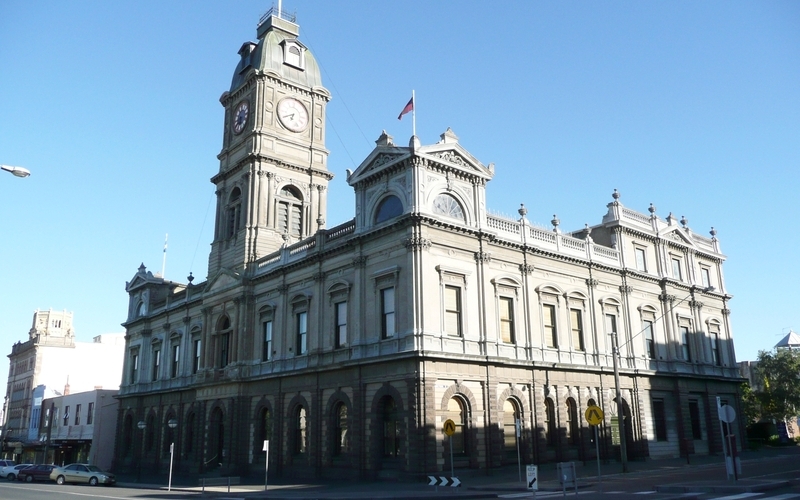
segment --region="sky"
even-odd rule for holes
[[[644,213],[652,202],[659,216],[687,217],[691,229],[706,237],[713,225],[727,260],[724,267],[737,360],[754,360],[759,350],[769,350],[792,328],[800,331],[800,269],[797,262],[800,222],[797,198],[800,172],[800,3],[789,1],[508,1],[504,2],[397,0],[334,1],[286,0],[282,9],[296,13],[301,40],[315,55],[332,98],[327,109],[330,182],[327,227],[333,227],[354,217],[354,197],[344,171],[358,167],[384,129],[400,144],[407,144],[412,132],[410,116],[398,121],[397,116],[415,90],[417,135],[423,144],[434,144],[449,126],[461,144],[484,164],[495,163],[495,177],[487,186],[487,206],[493,213],[515,218],[521,203],[528,209],[528,219],[546,227],[556,213],[565,232],[600,223],[615,188],[625,206]],[[143,262],[154,273],[162,271],[165,236],[169,234],[164,277],[184,283],[189,273],[204,281],[213,228],[214,186],[209,180],[218,170],[223,128],[222,92],[228,90],[242,43],[256,39],[256,23],[273,4],[264,1],[156,0],[5,0],[0,3],[0,164],[24,166],[33,174],[24,180],[0,171],[0,351],[27,339],[35,309],[72,310],[77,340],[87,342],[99,334],[122,332],[128,306],[125,285]],[[0,387],[5,386],[9,360],[0,358]]]

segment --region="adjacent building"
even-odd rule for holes
[[[407,477],[461,468],[484,469],[517,463],[517,444],[524,463],[594,459],[593,431],[582,416],[589,406],[599,406],[605,414],[599,429],[601,456],[616,458],[622,437],[612,424],[622,418],[628,458],[671,457],[686,453],[720,453],[722,444],[715,408],[717,397],[739,409],[739,383],[720,243],[713,228],[709,238],[694,231],[685,219],[657,216],[655,206],[643,213],[625,206],[615,190],[600,222],[575,231],[564,231],[555,217],[550,228],[531,225],[523,205],[516,220],[487,213],[486,184],[502,172],[472,156],[449,128],[435,144],[423,145],[417,136],[402,145],[383,132],[369,156],[345,179],[355,192],[354,219],[327,229],[327,191],[326,106],[330,98],[313,55],[298,38],[299,26],[271,10],[258,24],[257,41],[243,44],[230,88],[219,99],[225,110],[219,170],[211,179],[218,197],[207,281],[170,282],[140,267],[126,286],[129,302],[115,461],[116,470],[163,470],[170,444],[176,443],[176,468],[183,473],[263,474],[267,440],[271,473],[299,476]],[[618,338],[621,400],[617,402],[613,368],[613,338]],[[442,428],[449,419],[453,436],[446,437]]]
[[[37,310],[34,314],[28,340],[14,344],[9,355],[10,364],[7,389],[5,399],[6,417],[3,423],[3,454],[9,457],[13,454],[17,460],[31,460],[45,449],[39,431],[43,413],[42,401],[46,398],[97,389],[108,389],[119,390],[125,341],[124,334],[104,334],[93,338],[92,342],[80,342],[76,340],[72,312],[47,310],[41,311]]]

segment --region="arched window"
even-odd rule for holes
[[[516,427],[516,421],[522,418],[517,402],[512,399],[506,399],[503,404],[503,429],[504,449],[508,458],[516,458],[516,448],[517,444]]]
[[[433,212],[437,214],[452,218],[457,219],[463,222],[465,219],[464,213],[462,208],[458,201],[452,196],[443,192],[435,198],[433,202]]]
[[[155,420],[155,415],[151,413],[148,416],[146,421],[145,442],[145,453],[150,453],[153,449],[155,442],[155,437],[157,430]]]
[[[449,445],[452,446],[453,454],[463,456],[467,455],[467,439],[466,437],[468,429],[468,414],[466,402],[462,399],[458,397],[453,397],[448,402],[446,417],[455,423],[455,432],[448,440]]]
[[[138,317],[142,317],[146,315],[146,305],[143,301],[138,304],[136,316]]]
[[[287,186],[281,189],[278,198],[277,227],[280,232],[298,238],[302,236],[303,232],[303,203],[302,196],[298,190],[292,186]]]
[[[556,420],[554,402],[549,398],[545,400],[545,429],[547,446],[552,447],[556,446]]]
[[[230,320],[227,316],[223,316],[218,323],[217,336],[217,343],[218,365],[219,368],[223,368],[228,365],[231,360],[230,357],[230,342],[231,324]]]
[[[334,435],[333,433],[334,442],[333,451],[335,456],[346,454],[349,450],[348,422],[347,421],[348,412],[347,407],[343,402],[339,402],[334,408],[333,418],[334,420]]]
[[[399,456],[399,433],[397,409],[394,399],[390,396],[385,396],[380,403],[381,410],[380,414],[383,426],[383,457],[392,458]]]
[[[398,216],[402,214],[403,210],[403,205],[399,198],[393,195],[389,195],[381,201],[375,213],[374,223],[378,224]]]
[[[177,420],[174,413],[170,412],[167,416],[163,423],[164,429],[164,435],[165,437],[162,444],[162,450],[163,456],[169,456],[170,452],[170,448],[175,442],[175,429],[169,426],[170,420]]]
[[[306,453],[307,449],[307,415],[306,410],[303,406],[298,406],[295,411],[294,426],[294,453],[298,455]]]
[[[241,210],[241,190],[237,187],[231,191],[226,209],[225,236],[226,238],[230,238],[236,235],[240,228]]]
[[[579,435],[579,424],[576,401],[571,397],[566,400],[566,413],[567,425],[566,429],[567,433],[567,441],[569,445],[574,446],[578,445]]]
[[[257,424],[256,440],[254,444],[255,452],[259,454],[266,454],[263,445],[264,441],[270,440],[272,436],[273,424],[271,412],[268,408],[263,408],[259,413]]]

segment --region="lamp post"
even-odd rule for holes
[[[8,172],[15,176],[24,178],[30,176],[30,171],[22,167],[11,166],[7,165],[0,165],[0,169]]]
[[[175,418],[171,418],[167,424],[171,430],[170,457],[169,482],[168,483],[168,491],[171,491],[171,486],[173,466],[174,446],[174,435],[173,433],[178,424],[177,420]]]
[[[143,453],[143,440],[144,439],[140,440],[139,453],[139,457],[137,465],[137,482],[141,481],[141,464]],[[137,423],[137,427],[142,431],[142,438],[144,438],[144,431],[147,425],[145,421],[141,420]]]
[[[622,403],[619,372],[619,365],[620,347],[624,347],[648,329],[647,326],[620,346],[618,342],[617,331],[610,332],[612,339],[612,349],[613,365],[615,385],[615,394],[617,405],[618,421],[620,440],[620,456],[623,474],[628,471],[625,426],[624,420],[625,418]],[[701,288],[694,285],[690,287],[690,293],[676,304],[671,307],[671,309],[689,299],[694,297],[695,291],[699,290],[704,293],[716,290],[713,286],[709,286]],[[653,323],[655,324],[666,316],[670,311],[666,311]]]

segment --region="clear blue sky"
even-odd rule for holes
[[[555,213],[566,232],[599,222],[616,187],[625,206],[644,212],[654,202],[660,216],[686,216],[692,229],[706,236],[713,225],[728,260],[725,267],[738,360],[754,359],[759,349],[770,349],[790,327],[800,329],[798,239],[800,235],[798,201],[800,142],[800,3],[769,1],[640,2],[284,1],[284,10],[296,12],[302,40],[316,55],[333,98],[328,108],[329,169],[336,175],[329,193],[328,228],[352,218],[355,204],[343,172],[356,168],[384,129],[403,145],[412,133],[410,119],[396,120],[414,88],[417,96],[417,134],[423,143],[434,143],[448,126],[480,161],[497,165],[488,189],[488,208],[513,217],[524,202],[530,220],[547,225]],[[0,351],[7,353],[14,342],[26,340],[35,308],[73,310],[78,340],[122,330],[128,306],[124,286],[141,263],[160,272],[165,233],[170,233],[165,277],[182,282],[190,271],[203,281],[212,234],[214,188],[208,179],[217,172],[224,114],[218,98],[229,87],[241,43],[255,39],[256,24],[270,2],[164,1],[57,1],[5,0],[0,3],[0,163],[24,166],[34,173],[24,180],[0,172]],[[0,382],[4,388],[9,364],[1,359]]]

